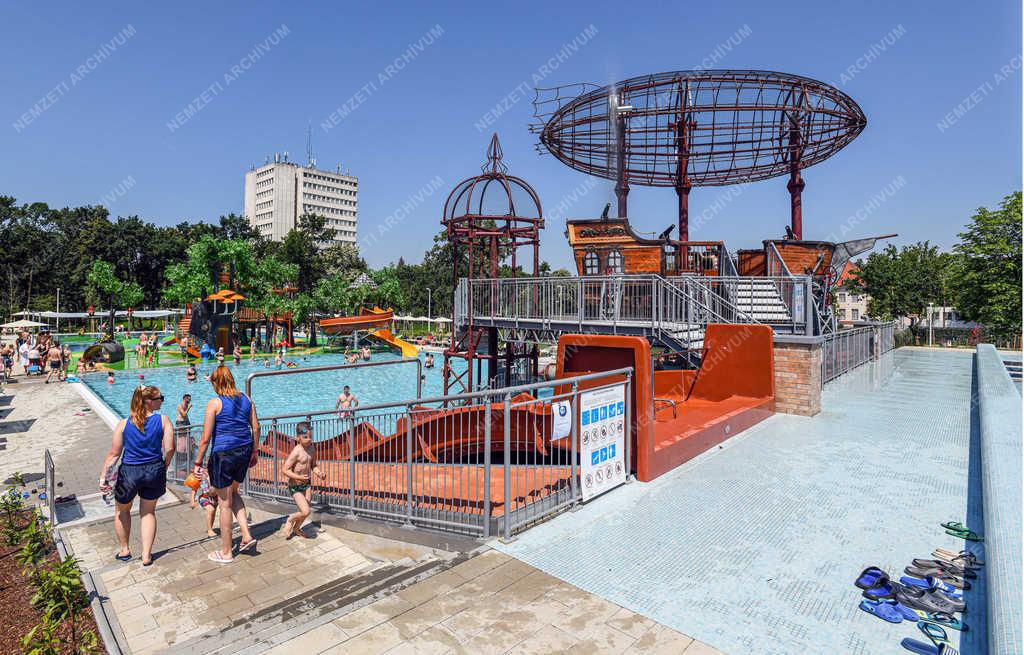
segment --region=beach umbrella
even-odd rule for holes
[[[43,327],[47,324],[25,319],[19,320],[0,325],[3,328],[20,328]]]

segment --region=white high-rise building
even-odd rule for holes
[[[327,218],[327,226],[335,230],[334,243],[356,243],[358,216],[358,180],[354,177],[288,162],[286,157],[275,154],[274,161],[245,172],[244,212],[250,223],[267,239],[281,241],[296,224],[298,217],[304,214],[316,214]]]

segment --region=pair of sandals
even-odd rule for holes
[[[942,523],[941,525],[949,535],[970,541],[977,542],[981,542],[985,540],[980,536],[961,523],[959,522],[951,521]]]
[[[234,558],[225,558],[219,549],[208,554],[208,560],[220,564],[229,564],[234,562]],[[258,541],[255,537],[245,544],[239,542],[238,553],[249,551],[254,551],[258,542]]]
[[[118,561],[127,563],[133,559],[133,556],[130,552],[124,555],[119,552],[115,554],[114,559]],[[154,563],[152,558],[147,561],[143,561],[142,564],[145,567],[151,566]]]
[[[927,636],[931,643],[925,643],[909,638],[902,639],[901,644],[905,649],[918,655],[959,655],[959,651],[954,647],[943,627],[934,623],[922,621],[918,623],[918,628]]]
[[[981,560],[972,552],[965,550],[957,552],[951,551],[947,549],[937,548],[932,553],[934,557],[940,560],[973,572],[984,566],[985,562]]]

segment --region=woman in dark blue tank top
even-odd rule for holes
[[[196,476],[201,475],[207,450],[210,449],[210,457],[206,465],[211,486],[217,494],[220,511],[221,549],[210,553],[208,559],[223,564],[232,562],[232,516],[237,519],[242,536],[238,551],[255,551],[256,541],[248,530],[246,506],[239,493],[238,485],[244,482],[248,469],[256,465],[259,439],[259,425],[254,405],[249,398],[238,390],[230,370],[222,364],[212,373],[210,381],[219,397],[209,400],[205,411],[202,436],[194,463]]]
[[[113,490],[116,508],[115,517],[115,530],[120,546],[116,559],[127,562],[132,559],[128,544],[131,530],[131,511],[136,495],[140,500],[140,517],[143,566],[152,564],[152,549],[156,533],[156,503],[166,490],[166,469],[175,453],[173,430],[170,420],[158,413],[164,399],[158,388],[141,386],[132,395],[130,417],[119,422],[114,431],[111,448],[104,462],[100,477],[100,490],[105,495]],[[119,457],[122,463],[115,466]]]

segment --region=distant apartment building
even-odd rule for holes
[[[316,214],[327,218],[327,226],[335,231],[334,241],[320,245],[326,246],[335,243],[355,244],[357,240],[358,206],[358,179],[352,176],[318,169],[313,166],[303,166],[287,161],[287,155],[274,154],[273,160],[261,167],[248,170],[245,175],[244,212],[250,223],[265,238],[280,242],[296,225],[298,217],[304,214]]]
[[[868,311],[868,303],[871,296],[850,291],[843,286],[853,275],[858,269],[851,261],[846,266],[838,282],[836,294],[836,306],[837,318],[840,323],[846,325],[851,325],[856,322],[869,320]],[[980,326],[980,324],[966,320],[954,307],[933,305],[930,309],[926,308],[924,313],[920,318],[919,325],[923,327],[930,325],[935,329],[953,329],[968,330]],[[904,318],[899,321],[901,328],[906,328],[910,326],[911,322],[910,318]]]

